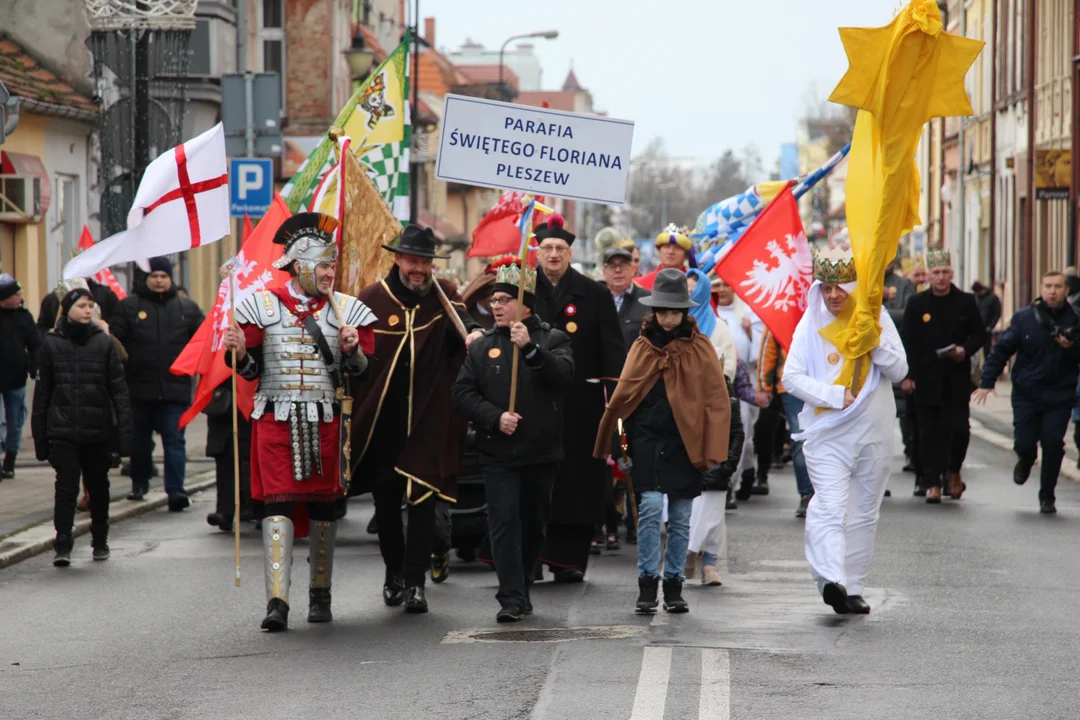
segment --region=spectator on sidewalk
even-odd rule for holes
[[[35,375],[38,351],[40,340],[31,313],[25,308],[21,287],[10,274],[0,274],[0,398],[2,402],[6,431],[0,442],[4,452],[0,480],[14,478],[16,457],[21,445],[23,428],[26,416],[25,396],[28,377]]]
[[[61,303],[61,316],[56,328],[45,336],[40,358],[40,367],[33,400],[32,430],[37,460],[48,461],[56,471],[54,519],[56,533],[54,566],[69,566],[73,542],[72,529],[81,476],[90,494],[91,530],[94,561],[109,558],[108,535],[110,453],[130,454],[132,431],[132,412],[119,354],[109,334],[92,322],[94,298],[85,288],[77,288],[66,294]]]
[[[161,434],[165,458],[164,485],[169,498],[169,511],[179,512],[190,505],[184,486],[186,459],[185,431],[178,426],[180,417],[191,403],[191,386],[189,377],[171,374],[169,368],[202,323],[205,315],[192,300],[179,296],[173,282],[171,261],[166,256],[150,259],[151,272],[134,293],[122,301],[111,319],[111,332],[123,344],[129,356],[125,373],[131,397],[134,420],[132,463],[132,491],[128,499],[141,500],[149,488],[152,470],[153,432]]]
[[[1030,306],[1015,313],[1010,324],[994,346],[983,368],[980,385],[972,397],[977,404],[985,404],[987,398],[1011,357],[1017,355],[1012,371],[1012,402],[1014,425],[1014,449],[1018,457],[1013,474],[1014,482],[1019,485],[1026,483],[1037,457],[1037,447],[1041,445],[1043,452],[1039,498],[1041,514],[1056,513],[1055,489],[1064,453],[1064,438],[1074,403],[1080,367],[1080,316],[1066,301],[1067,284],[1064,273],[1053,271],[1042,277],[1040,298]]]

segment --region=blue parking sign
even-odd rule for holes
[[[271,159],[233,158],[230,162],[230,209],[232,217],[242,217],[246,215],[253,217],[262,217],[268,210],[273,200],[273,163]]]

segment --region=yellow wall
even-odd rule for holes
[[[27,306],[36,316],[42,297],[52,289],[46,287],[47,273],[45,240],[46,236],[45,222],[28,224],[14,223],[14,263],[7,257],[0,258],[3,264],[3,271],[13,274],[22,286]],[[0,149],[37,156],[44,162],[45,154],[45,128],[48,118],[34,114],[23,109],[16,129],[5,140]]]

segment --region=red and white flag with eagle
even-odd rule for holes
[[[753,311],[763,322],[785,349],[789,349],[795,329],[807,307],[807,293],[812,282],[812,257],[792,189],[789,185],[766,207],[716,266],[715,271]]]
[[[227,165],[223,127],[220,123],[199,136],[162,154],[147,166],[127,219],[127,229],[104,240],[71,259],[64,268],[64,279],[88,277],[109,266],[179,252],[218,241],[230,233],[230,210]]]

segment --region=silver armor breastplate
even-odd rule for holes
[[[309,422],[317,422],[320,418],[327,423],[333,420],[333,405],[336,389],[315,340],[305,327],[303,322],[282,303],[278,297],[268,292],[259,292],[243,301],[237,310],[238,321],[255,324],[263,329],[262,359],[258,388],[255,395],[252,419],[257,419],[264,414],[268,402],[273,402],[275,420],[288,421],[291,403],[300,403],[298,409]],[[331,320],[334,311],[327,305],[313,315],[337,362],[341,359],[339,340],[335,319]]]

